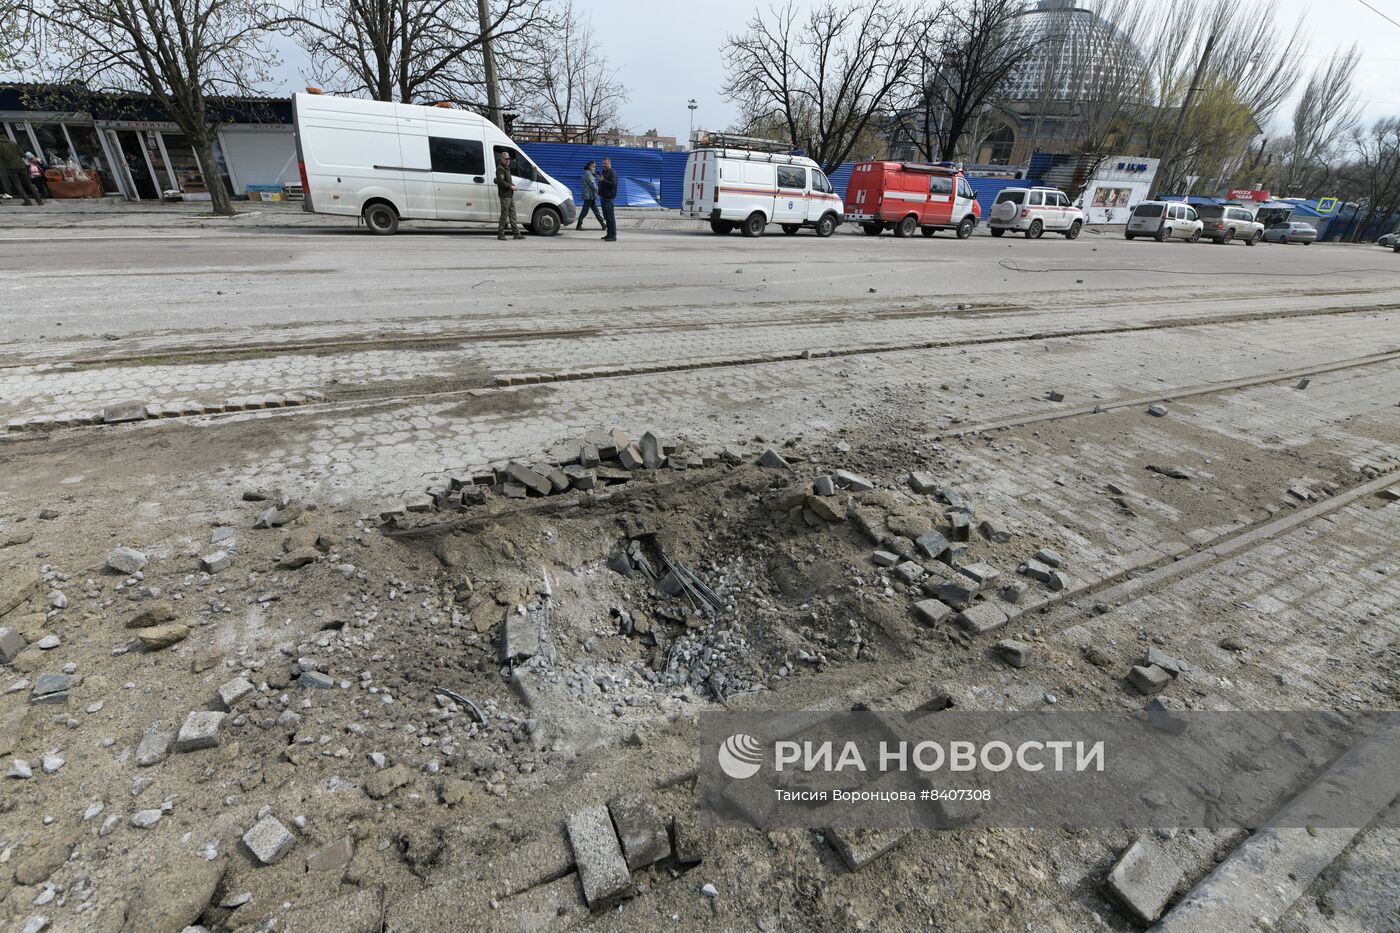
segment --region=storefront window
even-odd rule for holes
[[[74,153],[79,169],[98,173],[105,193],[121,193],[116,178],[108,165],[95,129],[91,126],[68,124],[67,130],[75,151]]]
[[[166,151],[179,188],[183,194],[198,194],[207,193],[208,189],[194,153],[183,134],[166,132],[163,135]]]
[[[160,145],[159,136],[155,130],[147,130],[140,134],[143,146],[151,164],[156,172],[156,181],[158,193],[167,190],[172,183],[166,172],[166,165]]]

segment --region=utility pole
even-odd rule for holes
[[[687,141],[687,149],[693,148],[694,134],[694,122],[695,112],[698,107],[698,103],[696,99],[689,99],[687,105],[690,112],[690,118],[689,135]]]
[[[1163,183],[1172,180],[1168,173],[1171,162],[1179,145],[1186,118],[1209,62],[1218,34],[1220,24],[1218,19],[1213,24],[1179,113],[1174,130],[1162,154],[1153,187],[1157,185],[1159,179]],[[1159,190],[1154,193],[1159,195],[1163,193]],[[1149,189],[1150,197],[1153,192]]]
[[[493,48],[493,40],[489,0],[477,0],[479,23],[487,97],[488,119],[497,126],[503,128],[502,112],[499,87]]]

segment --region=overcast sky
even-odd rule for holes
[[[622,110],[624,124],[639,133],[651,128],[684,139],[688,129],[687,99],[697,99],[696,126],[722,130],[734,119],[734,110],[719,94],[724,78],[720,50],[727,33],[738,32],[757,6],[754,0],[707,0],[701,3],[679,2],[638,3],[634,0],[582,0],[575,6],[591,15],[600,44],[629,91],[630,98]],[[1288,23],[1305,15],[1310,44],[1304,64],[1310,67],[1323,61],[1334,48],[1360,41],[1364,57],[1356,81],[1367,119],[1400,113],[1400,27],[1365,7],[1360,0],[1279,0],[1281,16]],[[284,68],[290,86],[269,93],[288,93],[305,83],[292,53]],[[1373,7],[1400,21],[1400,0],[1367,0]],[[810,6],[818,0],[794,0],[800,6]],[[1291,103],[1279,113],[1283,118],[1291,111]]]

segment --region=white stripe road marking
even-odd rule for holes
[[[83,240],[140,240],[201,238],[200,234],[164,234],[144,235],[120,234],[118,235],[27,237],[0,237],[0,242],[45,242]]]

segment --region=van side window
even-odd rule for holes
[[[531,161],[515,148],[497,145],[493,147],[493,160],[498,162],[501,151],[509,152],[511,156],[511,169],[513,177],[520,178],[531,181],[541,181],[541,176]]]
[[[835,192],[829,180],[821,170],[812,169],[812,183],[813,189],[819,192],[830,194]]]
[[[484,151],[482,142],[471,140],[429,137],[429,144],[431,167],[433,172],[481,176],[485,174]]]
[[[959,197],[966,199],[973,199],[975,195],[966,179],[960,176],[957,180],[957,192]]]
[[[777,166],[777,183],[779,188],[806,190],[806,168],[786,166]]]
[[[933,175],[930,179],[930,193],[936,195],[948,195],[952,193],[953,189],[953,181],[949,176]]]

